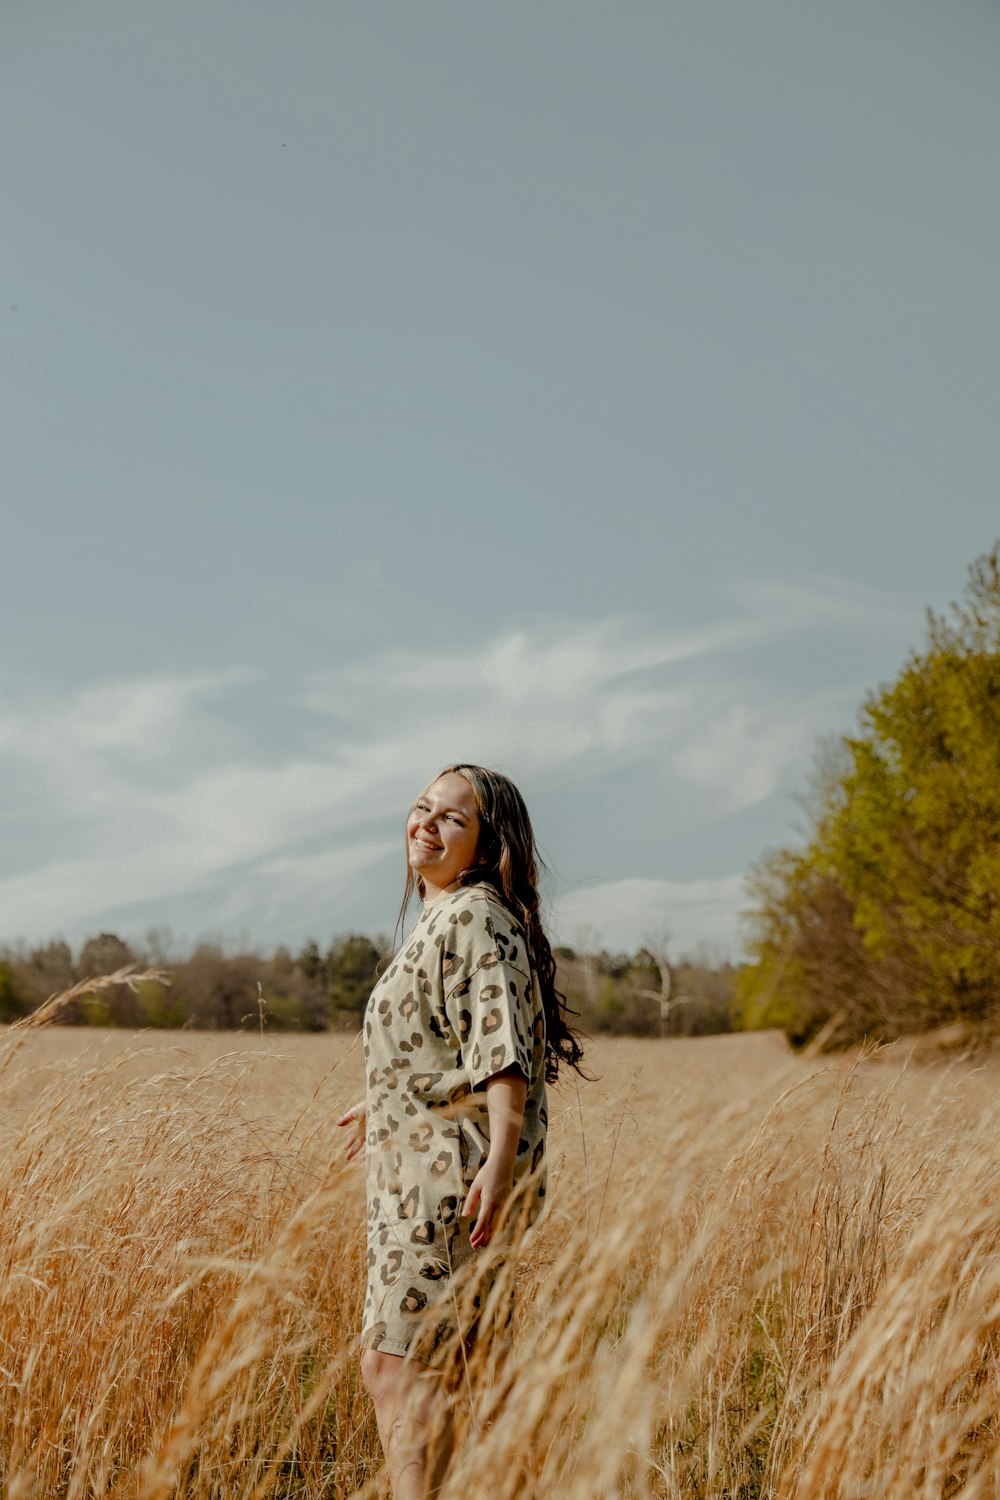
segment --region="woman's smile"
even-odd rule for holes
[[[440,849],[442,846],[420,836],[415,836],[412,841],[416,845],[432,850]]]
[[[416,801],[407,820],[407,853],[410,866],[423,882],[425,899],[431,900],[455,884],[461,874],[476,863],[480,824],[477,808],[470,784],[458,773],[446,773],[429,786]]]

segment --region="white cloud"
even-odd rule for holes
[[[158,754],[175,744],[178,735],[188,724],[197,703],[216,698],[222,689],[252,679],[246,671],[177,676],[160,675],[137,679],[120,679],[83,688],[69,698],[34,698],[25,704],[3,702],[0,718],[0,749],[20,749],[36,756],[58,755],[60,747],[69,742],[79,751],[128,751],[146,756]]]
[[[551,929],[554,942],[583,948],[606,947],[612,951],[634,952],[641,946],[664,942],[674,959],[683,953],[691,954],[701,943],[735,957],[735,936],[739,914],[746,901],[743,875],[732,874],[716,879],[703,879],[686,882],[634,878],[601,883],[561,894],[553,903]]]
[[[348,903],[359,882],[363,882],[373,869],[396,855],[401,893],[405,866],[402,834],[395,838],[365,841],[352,845],[340,844],[320,851],[285,855],[259,862],[232,883],[218,909],[217,923],[224,930],[263,923],[267,928],[293,939],[306,932],[322,935],[343,927],[338,912]],[[391,903],[391,894],[386,901],[387,909]]]
[[[769,628],[778,634],[831,627],[867,633],[874,625],[907,633],[914,625],[914,610],[912,600],[875,587],[821,573],[782,579],[747,579],[730,586],[729,595],[739,607],[753,614],[760,613],[769,623]]]
[[[741,607],[712,625],[669,630],[621,617],[586,623],[546,620],[434,656],[418,646],[379,654],[288,687],[294,710],[279,749],[261,753],[254,710],[277,720],[284,706],[259,678],[253,705],[232,692],[252,678],[244,672],[101,682],[64,701],[8,702],[0,718],[0,770],[19,793],[6,809],[5,878],[0,880],[0,937],[35,937],[97,925],[102,913],[198,891],[212,892],[204,923],[214,929],[232,920],[275,930],[293,892],[365,884],[421,780],[455,757],[495,764],[566,796],[612,768],[633,788],[669,786],[675,798],[715,819],[767,799],[822,731],[840,726],[856,694],[842,685],[802,696],[749,671],[755,650],[808,632],[868,629],[900,608],[894,600],[820,579],[800,586],[757,584],[743,591]],[[680,904],[693,937],[721,934],[734,911],[728,876],[706,888],[645,881],[591,888],[607,892],[617,933],[628,928],[627,898],[649,905],[666,896]],[[372,895],[371,910],[384,912],[385,900]]]
[[[849,714],[852,697],[840,690],[797,697],[777,696],[764,703],[746,701],[746,692],[732,694],[730,701],[713,702],[694,718],[671,760],[674,769],[690,786],[710,792],[716,811],[734,812],[764,800],[778,788],[785,769],[803,764],[818,737]]]

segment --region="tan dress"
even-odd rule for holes
[[[368,1278],[361,1344],[403,1356],[417,1343],[416,1357],[430,1359],[433,1348],[457,1326],[456,1287],[463,1267],[478,1255],[468,1239],[476,1217],[460,1218],[463,1201],[490,1147],[485,1082],[492,1076],[515,1065],[527,1079],[527,1096],[515,1167],[515,1187],[528,1177],[518,1198],[519,1215],[531,1222],[541,1210],[545,1189],[546,1092],[544,1076],[545,1022],[538,982],[530,967],[523,929],[487,886],[472,886],[444,896],[425,906],[416,926],[370,995],[364,1021],[367,1116]]]

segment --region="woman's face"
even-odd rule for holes
[[[480,830],[480,822],[472,787],[458,772],[447,772],[418,797],[407,819],[407,851],[410,867],[425,883],[425,899],[432,899],[453,885],[462,871],[475,864]]]

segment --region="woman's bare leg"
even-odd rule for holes
[[[396,1355],[366,1349],[362,1354],[362,1377],[374,1401],[380,1438],[389,1473],[393,1500],[426,1500],[438,1492],[450,1455],[450,1434],[447,1410],[437,1408],[441,1394],[439,1377],[425,1367]],[[435,1430],[434,1451],[429,1460],[427,1449],[432,1426]]]

